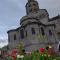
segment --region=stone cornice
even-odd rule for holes
[[[35,17],[36,18],[32,17],[27,17],[29,18],[25,18],[25,19],[20,21],[20,24],[25,21],[29,19],[31,19],[40,20],[38,19]]]
[[[47,25],[40,22],[29,22],[23,26],[20,27],[27,27],[25,26],[36,24],[41,25],[45,27],[51,26],[56,27],[56,25],[54,24],[47,24]]]
[[[59,14],[58,16],[56,16],[52,18],[49,19],[49,22],[54,21],[58,19],[60,19],[60,18]]]
[[[36,24],[41,25],[45,27],[51,26],[55,27],[55,24],[47,24],[47,25],[40,22],[29,22],[23,26],[19,27],[15,29],[9,30],[7,33],[14,31],[17,31],[22,28],[25,28],[26,26]]]
[[[52,45],[53,44],[57,44],[59,42],[48,42],[48,39],[47,42],[39,42],[41,43],[37,42],[39,43],[33,43],[27,44],[23,47],[28,47],[32,45],[42,45],[42,44],[46,45],[51,44]]]
[[[7,33],[15,31],[17,31],[22,27],[18,27],[18,28],[7,31]]]

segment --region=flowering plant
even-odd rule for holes
[[[43,48],[41,48],[39,49],[41,53],[44,53],[45,49]]]

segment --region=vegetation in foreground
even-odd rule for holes
[[[54,49],[50,46],[45,49],[46,48],[41,48],[38,50],[31,52],[25,52],[24,47],[23,49],[23,45],[19,45],[19,47],[18,51],[15,49],[14,49],[9,53],[5,54],[1,54],[1,51],[0,54],[0,60],[60,60],[60,57],[57,57],[55,52]]]

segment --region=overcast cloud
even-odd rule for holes
[[[25,15],[26,15],[26,11],[25,13],[26,9],[25,11],[25,5],[27,1],[28,0],[0,0],[0,47],[7,44],[8,39],[7,32],[8,30],[13,29],[21,25],[19,25],[20,23],[20,18]],[[47,9],[47,10],[49,13],[50,17],[56,16],[56,15],[60,14],[60,10],[59,12],[60,8],[60,0],[37,0],[39,3],[40,10],[41,8],[46,9]]]

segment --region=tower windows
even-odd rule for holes
[[[14,40],[16,40],[16,34],[14,34]]]
[[[37,9],[34,9],[34,11],[37,11]]]
[[[35,32],[35,29],[33,28],[31,28],[32,33],[34,36]]]
[[[32,5],[36,6],[36,4],[34,4]]]
[[[22,30],[20,30],[20,35],[22,40],[24,37],[24,31]]]
[[[44,29],[41,27],[41,31],[42,35],[45,35]]]
[[[52,36],[52,32],[53,31],[49,30],[49,35]]]
[[[28,6],[30,7],[32,5],[29,4]]]

